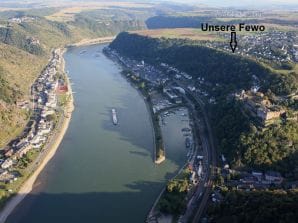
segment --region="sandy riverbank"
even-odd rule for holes
[[[107,37],[103,37],[92,39],[84,39],[79,42],[73,44],[69,44],[68,46],[73,47],[83,46],[87,45],[91,45],[105,43],[109,43],[113,41],[116,37],[117,36],[109,36]]]
[[[46,155],[32,175],[28,178],[17,193],[17,194],[12,197],[7,203],[3,209],[0,213],[0,223],[4,223],[7,218],[21,201],[32,191],[34,183],[37,178],[42,171],[50,160],[52,159],[56,152],[68,128],[71,118],[72,112],[74,109],[73,97],[70,82],[67,76],[67,80],[69,89],[70,99],[67,104],[65,108],[62,123],[60,128],[56,130],[52,139],[51,140],[51,147],[46,149]],[[61,68],[64,72],[65,66],[65,62],[63,58],[62,60]],[[61,56],[65,53],[65,49],[61,51]]]

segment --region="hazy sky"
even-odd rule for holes
[[[134,1],[141,2],[171,2],[188,3],[201,4],[209,6],[228,7],[234,7],[246,9],[252,8],[257,9],[263,10],[280,9],[284,8],[285,9],[298,9],[298,0],[110,0],[113,1],[129,1],[136,2]],[[1,2],[27,4],[33,2],[58,2],[56,3],[63,2],[67,2],[76,1],[80,2],[89,1],[110,1],[108,0],[0,0],[0,8],[1,6]]]
[[[245,4],[260,4],[258,3],[267,4],[298,4],[298,0],[260,0],[240,0],[242,1],[236,0],[173,0],[171,1],[187,2],[198,3],[202,2],[206,3],[210,2],[220,4],[232,4],[230,5],[242,3]]]
[[[298,5],[298,0],[168,0],[170,1],[174,1],[184,3],[203,3],[201,4],[216,6],[214,5],[221,6],[236,6],[234,7],[242,6],[246,6],[244,5],[251,6],[256,6],[254,7],[263,6],[282,5]]]

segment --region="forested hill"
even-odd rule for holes
[[[66,39],[70,34],[68,28],[64,24],[55,22],[49,21],[45,19],[37,17],[30,17],[30,20],[19,23],[9,23],[3,22],[4,26],[0,26],[0,43],[12,46],[32,54],[36,55],[40,55],[45,53],[45,51],[49,52],[50,49],[55,45],[54,41],[58,39]],[[48,49],[44,49],[48,47]]]
[[[208,210],[208,214],[213,218],[209,218],[210,222],[217,222],[221,223],[230,222],[236,222],[251,223],[249,222],[261,223],[265,222],[278,223],[286,222],[291,223],[297,222],[298,214],[297,210],[298,206],[298,190],[281,191],[277,190],[262,192],[264,191],[253,191],[249,192],[243,191],[230,191],[225,197],[224,201],[219,204],[211,204],[211,206]]]
[[[130,33],[122,32],[110,45],[111,48],[116,50],[123,55],[139,60],[143,60],[148,63],[155,64],[159,64],[163,62],[173,66],[195,77],[204,77],[206,81],[213,83],[220,83],[223,87],[223,93],[229,93],[241,89],[249,89],[252,84],[252,76],[255,75],[260,79],[261,83],[262,91],[268,91],[269,89],[277,95],[289,94],[297,90],[297,82],[294,75],[283,75],[272,71],[253,60],[234,55],[206,47],[194,41],[181,39],[167,39],[161,38],[157,39]]]

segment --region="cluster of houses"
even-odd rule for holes
[[[256,117],[265,125],[272,123],[274,121],[279,119],[281,115],[285,113],[285,110],[280,107],[280,106],[272,104],[269,100],[264,98],[264,94],[260,92],[242,90],[241,93],[236,93],[234,94],[235,98],[243,102],[243,108],[250,113],[251,116]]]
[[[297,49],[293,46],[297,45],[297,35],[293,32],[287,32],[272,30],[272,31],[256,33],[252,35],[237,35],[237,39],[238,45],[235,53],[244,56],[251,56],[258,59],[268,61],[272,61],[281,63],[286,63],[290,62],[297,61]],[[206,45],[213,48],[222,49],[226,51],[231,52],[230,46],[224,42],[216,41],[212,42],[208,42]],[[217,34],[224,39],[229,39],[231,34],[224,33]]]
[[[150,95],[153,108],[153,113],[155,113],[166,108],[173,105],[174,103],[178,104],[182,104],[182,98],[175,93],[176,92],[182,89],[175,89],[171,87],[163,87],[163,95],[161,95],[154,89],[160,85],[166,86],[166,84],[169,80],[167,73],[160,70],[151,65],[147,64],[143,61],[139,62],[125,57],[125,58],[120,55],[115,51],[110,49],[111,48],[106,48],[105,51],[112,59],[116,59],[118,61],[127,68],[132,71],[131,78],[135,80],[140,80],[140,79],[144,80],[151,86],[151,90],[148,91]],[[168,66],[165,63],[164,66]],[[168,67],[170,69],[176,69]],[[181,90],[185,93],[183,89]]]
[[[210,15],[215,17],[218,18],[258,18],[263,17],[263,13],[262,11],[254,10],[246,10],[228,9],[223,9],[225,10],[220,10],[210,11]]]
[[[105,48],[104,51],[109,57],[118,61],[125,67],[133,72],[133,76],[135,76],[135,78],[140,78],[147,81],[149,83],[153,86],[157,86],[164,83],[169,80],[166,74],[161,71],[153,66],[148,64],[147,64],[143,61],[140,62],[126,57],[122,57],[119,53],[114,50],[110,48]]]
[[[273,171],[266,171],[265,173],[256,171],[253,171],[249,174],[247,174],[240,179],[237,184],[237,189],[244,190],[261,189],[265,189],[273,185],[278,186],[282,184],[283,180],[283,178],[279,172]]]
[[[145,80],[150,83],[152,88],[159,86],[163,86],[163,95],[166,96],[168,102],[161,101],[153,104],[153,109],[154,113],[165,108],[170,105],[167,103],[179,104],[183,102],[181,95],[184,95],[188,91],[199,94],[207,98],[209,103],[216,104],[216,99],[208,94],[206,90],[203,89],[205,85],[209,90],[212,84],[206,81],[205,81],[204,77],[199,77],[195,79],[190,75],[166,63],[160,63],[160,66],[158,68],[146,63],[143,61],[139,62],[126,57],[122,57],[118,52],[109,48],[105,48],[104,52],[110,57],[118,61],[125,67],[132,71],[134,76],[133,79],[137,80],[141,79]],[[183,87],[176,85],[171,80],[176,80],[182,83],[182,82],[186,85]],[[221,84],[216,84],[217,88]]]
[[[44,69],[31,87],[32,101],[31,105],[28,105],[28,102],[20,102],[20,106],[25,106],[24,108],[32,107],[31,108],[33,112],[31,118],[26,127],[20,136],[10,142],[5,148],[1,150],[0,169],[0,181],[9,181],[12,174],[8,174],[10,169],[21,158],[32,149],[41,149],[48,139],[54,127],[55,123],[54,116],[58,110],[58,105],[57,96],[60,87],[57,71],[62,59],[60,50],[58,49],[53,52],[53,55],[47,67]]]
[[[175,92],[182,94],[185,94],[187,89],[191,92],[198,93],[204,96],[204,97],[208,97],[210,95],[204,90],[203,90],[202,86],[207,86],[209,89],[212,84],[206,81],[205,81],[204,77],[198,77],[197,79],[193,79],[193,77],[185,72],[181,71],[180,70],[165,63],[161,63],[161,67],[167,75],[172,76],[173,76],[175,80],[178,80],[185,85],[185,88],[171,84],[171,89]],[[211,97],[209,99],[210,104],[211,103],[216,103],[215,98]],[[220,84],[216,84],[217,87]]]
[[[180,80],[179,79],[183,78],[187,80],[192,80],[192,76],[186,73],[187,72],[180,71],[176,68],[169,65],[165,63],[160,63],[161,67],[165,69],[165,72],[169,75],[173,75],[176,79]]]
[[[280,173],[276,171],[267,171],[265,172],[254,170],[250,173],[246,172],[242,172],[236,171],[230,168],[224,155],[222,153],[221,156],[221,160],[223,165],[222,174],[224,176],[227,178],[227,185],[230,186],[235,187],[239,190],[245,190],[262,189],[266,189],[274,185],[275,186],[281,186],[284,180]],[[235,180],[236,179],[228,179],[226,175],[230,174],[234,175],[235,174],[239,175],[239,179]]]
[[[239,41],[243,41],[242,54],[247,54],[252,55],[259,59],[263,59],[276,61],[281,62],[288,62],[296,60],[294,57],[293,46],[295,38],[295,34],[291,32],[271,31],[272,32],[267,32],[256,35],[249,35],[240,37]]]
[[[35,17],[27,16],[22,16],[20,17],[13,17],[8,19],[8,22],[12,23],[16,23],[19,24],[23,22],[35,21],[33,20],[37,19]]]
[[[198,77],[197,79],[193,79],[193,77],[185,72],[181,71],[180,70],[165,63],[161,63],[161,67],[168,76],[173,76],[175,80],[179,81],[185,85],[183,88],[172,83],[166,88],[164,93],[168,96],[168,98],[174,102],[175,103],[181,103],[181,97],[177,96],[180,94],[185,95],[185,94],[187,90],[194,93],[197,93],[205,97],[208,97],[208,102],[212,104],[215,104],[216,102],[215,98],[211,96],[209,98],[209,94],[204,90],[203,90],[202,86],[205,86],[210,87],[211,84],[206,81],[205,81],[204,77]],[[217,87],[220,84],[216,84]],[[178,102],[177,100],[176,98],[178,98]],[[168,93],[171,92],[171,94]],[[172,100],[175,99],[174,101]]]

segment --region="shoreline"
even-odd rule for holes
[[[116,37],[117,36],[110,36],[106,37],[103,37],[91,39],[84,39],[78,42],[71,44],[66,45],[66,49],[68,47],[73,47],[86,46],[99,44],[108,43],[112,42]]]
[[[55,129],[55,131],[52,137],[53,137],[48,143],[45,147],[50,146],[45,150],[46,154],[44,158],[38,166],[36,170],[30,175],[28,179],[25,180],[23,184],[20,188],[18,192],[10,198],[4,206],[0,213],[0,223],[4,223],[8,217],[14,210],[23,199],[32,191],[34,184],[36,180],[39,175],[49,162],[54,156],[59,147],[59,146],[62,141],[70,123],[73,110],[74,110],[74,104],[72,90],[69,79],[68,75],[65,73],[66,78],[68,86],[70,99],[65,107],[60,121],[61,123],[60,128]],[[65,71],[65,61],[63,56],[66,51],[65,47],[61,52],[62,61],[60,66],[62,71]],[[67,116],[64,115],[66,112]]]

